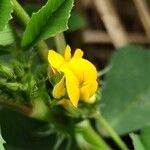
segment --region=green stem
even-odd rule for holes
[[[103,117],[99,112],[98,112],[95,118],[100,125],[105,129],[112,138],[114,141],[118,146],[118,148],[119,146],[121,150],[128,150],[128,148],[124,142],[114,130],[109,124]]]
[[[95,148],[105,150],[111,150],[111,149],[108,144],[104,141],[102,137],[99,136],[91,126],[90,122],[87,120],[85,120],[79,123],[75,126],[75,136],[78,143],[81,149],[91,149]]]
[[[63,54],[66,47],[66,41],[63,33],[60,33],[55,36],[55,40],[57,51],[61,54]]]
[[[110,69],[110,66],[105,67],[103,70],[102,70],[98,72],[98,77],[100,77],[107,73]]]
[[[20,21],[24,27],[27,26],[28,22],[30,21],[30,17],[29,16],[22,6],[16,1],[18,0],[11,0],[11,1],[13,8],[14,12],[16,16]],[[47,44],[43,41],[41,41],[37,43],[36,46],[38,51],[40,55],[44,62],[45,61],[47,60],[47,54],[48,48]]]
[[[0,98],[0,106],[2,106],[9,109],[16,111],[28,116],[28,114],[29,116],[32,111],[32,108],[25,106],[21,105],[11,102],[10,102],[6,99],[1,100]]]
[[[44,41],[40,41],[35,45],[43,61],[47,61],[48,53],[48,46],[47,45]]]
[[[15,14],[22,24],[24,26],[26,26],[30,20],[30,17],[29,16],[19,3],[18,4],[17,0],[11,0],[11,1],[13,8]]]

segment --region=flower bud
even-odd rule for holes
[[[14,78],[14,72],[12,71],[13,70],[8,67],[1,64],[0,65],[0,77],[5,78]]]
[[[24,90],[24,88],[22,84],[14,82],[15,83],[5,83],[4,87],[5,86],[7,89],[14,91]]]

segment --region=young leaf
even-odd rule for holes
[[[0,3],[0,31],[3,30],[6,25],[11,18],[11,13],[13,9],[12,8],[11,1],[9,0],[1,0]]]
[[[38,41],[44,39],[55,36],[56,34],[65,30],[67,30],[68,26],[67,28],[68,18],[69,20],[71,10],[73,6],[73,0],[48,0],[48,1],[45,6],[42,7],[38,12],[34,13],[33,14],[30,21],[29,22],[24,33],[22,41],[22,46],[24,47],[28,47],[33,45]]]
[[[134,150],[146,150],[143,145],[141,141],[139,136],[135,134],[131,133],[133,134],[130,134],[130,136],[132,139],[134,147]]]
[[[103,115],[108,121],[111,125],[118,133],[122,134],[135,130],[139,129],[143,127],[148,123],[150,122],[150,99],[149,101],[150,95],[150,81],[149,83],[150,75],[150,52],[140,47],[129,46],[121,49],[117,52],[116,53],[113,57],[110,64],[111,68],[106,76],[104,88],[102,91],[102,99],[101,110]]]
[[[2,31],[0,31],[0,46],[5,46],[10,45],[15,41],[14,36],[12,30],[9,25],[6,25]]]

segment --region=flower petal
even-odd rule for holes
[[[67,45],[65,51],[64,55],[65,61],[69,61],[71,58],[71,49],[69,45]]]
[[[69,62],[68,65],[69,69],[73,72],[77,79],[78,79],[79,83],[82,83],[83,81],[84,73],[83,75],[82,61],[81,63],[80,59],[76,58],[72,58]]]
[[[82,66],[84,74],[84,81],[91,80],[96,80],[97,78],[97,71],[94,65],[89,61],[85,59],[82,59]]]
[[[71,71],[75,74],[81,84],[82,83],[85,81],[90,80],[96,80],[97,78],[97,71],[93,64],[87,60],[86,60],[82,58],[73,58],[69,61],[68,65]]]
[[[82,50],[80,49],[76,49],[74,54],[73,58],[82,58],[83,54],[84,54]]]
[[[81,100],[85,101],[86,102],[91,101],[89,100],[91,96],[95,93],[98,87],[98,84],[96,80],[88,80],[86,81],[85,81],[80,89],[80,96]]]
[[[88,101],[89,97],[90,99],[90,85],[86,85],[80,88],[80,100],[85,101],[85,102]]]
[[[53,90],[52,93],[54,98],[59,99],[64,96],[66,92],[65,85],[65,80],[64,82],[65,78],[63,76],[62,79],[55,85]]]
[[[79,93],[80,95],[79,90],[79,83],[77,79],[71,71],[66,67],[65,69],[63,68],[64,73],[66,78],[66,87],[68,95],[68,96],[70,100],[74,106],[75,107],[77,107],[79,99]]]
[[[49,50],[48,55],[48,60],[51,66],[57,69],[59,69],[65,62],[64,58],[59,54],[57,53],[53,50]]]

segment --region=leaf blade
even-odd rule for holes
[[[4,46],[11,45],[15,40],[12,29],[11,28],[8,24],[7,24],[1,32],[0,30],[0,46]]]
[[[1,0],[0,5],[0,31],[3,30],[6,25],[11,18],[11,13],[13,9],[11,4],[10,0]]]
[[[150,65],[150,53],[139,47],[135,47],[131,46],[132,47],[128,47],[124,48],[118,52],[116,54],[112,59],[111,64],[111,68],[107,76],[106,77],[106,84],[102,92],[102,97],[103,107],[101,109],[104,116],[110,123],[115,129],[118,133],[122,134],[135,130],[142,128],[146,124],[150,121],[149,114],[150,116],[150,109],[149,111],[150,103],[149,99],[150,95],[150,86],[148,81],[150,74],[150,69],[149,71]]]
[[[148,126],[144,127],[141,131],[140,136],[140,138],[145,148],[146,149],[148,149],[146,150],[150,149],[150,141],[149,143],[150,135],[150,126]]]
[[[0,150],[5,150],[3,145],[5,142],[1,135],[1,129],[0,132]]]
[[[143,144],[140,139],[140,138],[137,134],[131,133],[130,136],[132,139],[134,147],[135,150],[146,150],[143,145]]]
[[[49,0],[46,4],[45,6],[44,6],[37,12],[32,15],[31,19],[28,24],[24,33],[22,41],[22,46],[24,47],[28,47],[34,45],[37,41],[51,37],[55,36],[56,34],[65,30],[67,30],[68,26],[67,28],[68,18],[69,20],[71,10],[73,6],[73,0]]]

